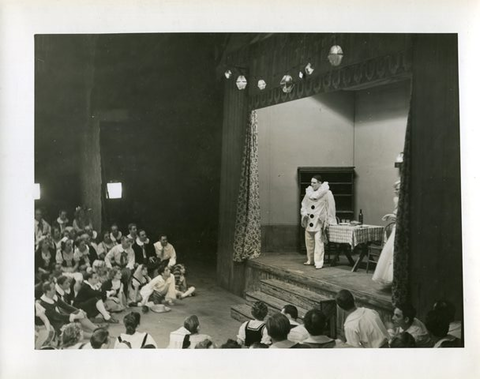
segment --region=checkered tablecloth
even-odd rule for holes
[[[345,243],[350,244],[352,249],[356,246],[361,243],[365,243],[375,241],[382,241],[383,239],[384,228],[380,226],[366,225],[355,226],[345,225],[330,225],[327,230],[329,242],[341,243]]]

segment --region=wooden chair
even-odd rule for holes
[[[384,240],[379,244],[377,243],[373,243],[368,246],[367,257],[366,273],[369,273],[369,267],[371,262],[376,265],[386,242],[392,231],[396,221],[393,221],[389,223],[384,227]]]

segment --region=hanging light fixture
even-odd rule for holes
[[[282,91],[285,93],[290,93],[293,89],[294,85],[293,78],[289,75],[284,75],[280,83],[281,88],[282,86]]]
[[[35,183],[34,186],[34,199],[36,200],[40,200],[41,196],[40,184],[39,183]]]
[[[340,65],[343,58],[343,52],[342,48],[338,45],[333,45],[330,49],[329,53],[328,58],[329,61],[332,66],[338,66]]]
[[[259,80],[257,85],[260,90],[264,90],[265,89],[267,85],[265,81],[262,79]]]
[[[230,79],[232,75],[232,71],[228,69],[229,70],[226,70],[224,74],[226,79]]]
[[[311,64],[312,63],[308,63],[305,67],[305,72],[307,75],[311,75],[313,73],[314,69]]]
[[[244,90],[246,88],[247,84],[247,80],[245,76],[243,75],[239,75],[236,81],[236,85],[239,90]]]
[[[120,182],[109,182],[111,183],[107,183],[107,198],[110,199],[118,199],[122,198],[122,183]]]

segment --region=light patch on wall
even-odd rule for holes
[[[120,182],[116,182],[112,183],[107,183],[107,198],[110,199],[118,199],[122,198],[122,183]]]
[[[34,186],[34,199],[36,200],[40,200],[41,196],[40,185],[39,183],[35,183]]]

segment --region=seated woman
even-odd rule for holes
[[[46,237],[38,241],[38,247],[35,253],[35,264],[36,282],[41,281],[42,274],[50,275],[55,267],[55,250],[51,246],[49,238]]]
[[[174,275],[171,274],[168,262],[164,262],[159,268],[159,275],[153,279],[140,290],[140,294],[142,298],[141,304],[142,306],[147,304],[147,302],[151,301],[155,304],[160,304],[173,305],[176,298],[175,279]]]
[[[74,259],[74,244],[72,239],[66,239],[61,244],[61,250],[56,256],[56,262],[61,265],[61,270],[65,276],[74,278],[77,281],[83,281],[83,275],[78,272],[79,262]]]
[[[183,327],[181,327],[170,334],[170,341],[168,347],[170,349],[180,348],[183,349],[188,348],[192,349],[196,347],[196,345],[205,340],[211,340],[210,336],[203,334],[199,334],[200,326],[199,320],[196,315],[192,315],[185,319],[184,322]]]
[[[71,323],[64,326],[61,336],[61,349],[81,349],[89,342],[83,342],[84,336],[83,332],[81,328],[77,323]]]
[[[93,228],[89,215],[90,210],[86,207],[82,207],[78,206],[75,210],[73,223],[72,225],[74,229],[75,229],[77,233],[83,233],[83,230],[84,232],[86,226],[91,226],[89,227]]]
[[[188,287],[185,276],[186,272],[184,264],[176,264],[173,268],[173,274],[175,277],[175,286],[177,293],[177,298],[182,299],[190,296],[194,296],[195,292],[195,287],[192,286]]]
[[[90,260],[90,251],[86,243],[86,239],[82,236],[77,239],[75,243],[76,247],[74,253],[74,259],[78,264],[78,270],[82,272],[87,271],[88,268],[92,266],[90,264],[94,262]]]
[[[106,299],[104,300],[105,308],[110,312],[120,312],[124,310],[125,306],[126,300],[123,287],[122,281],[121,283],[122,273],[119,268],[115,267],[109,270],[108,277],[109,279],[104,282],[101,286],[101,291],[106,294]]]
[[[99,257],[102,254],[106,255],[117,243],[116,240],[112,240],[111,237],[110,232],[106,231],[104,231],[102,235],[102,240],[97,246],[97,253]]]
[[[116,340],[114,348],[129,348],[133,349],[144,348],[157,348],[157,344],[151,335],[145,332],[139,332],[136,330],[140,323],[141,315],[137,312],[131,312],[124,317],[123,322],[126,328],[126,332],[121,334]]]
[[[138,302],[142,302],[142,298],[139,291],[148,283],[152,280],[150,278],[148,275],[148,269],[146,265],[140,264],[136,269],[132,277],[130,284],[130,290],[128,294],[128,306],[136,306]]]
[[[62,235],[62,234],[59,227],[55,226],[53,226],[52,229],[52,244],[55,249],[56,254],[57,254],[61,251]]]
[[[256,301],[252,306],[251,310],[251,314],[254,318],[254,320],[246,321],[240,326],[239,331],[237,337],[237,341],[240,345],[244,345],[248,347],[252,344],[256,342],[261,342],[265,344],[270,344],[270,337],[269,337],[266,329],[264,320],[268,313],[268,308],[266,304],[261,301]]]

